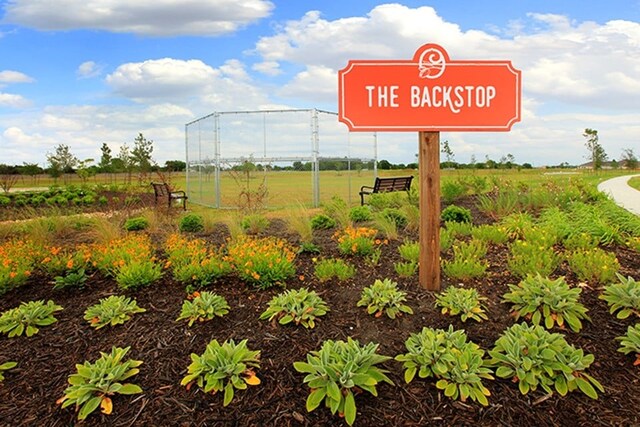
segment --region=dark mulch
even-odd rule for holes
[[[45,278],[35,278],[27,285],[0,298],[0,311],[28,300],[51,299],[65,308],[57,316],[59,321],[31,338],[0,338],[0,361],[17,360],[20,367],[9,372],[0,387],[0,426],[67,426],[76,423],[72,408],[62,409],[54,402],[63,395],[68,375],[75,373],[75,364],[98,358],[100,351],[109,351],[112,346],[131,346],[129,356],[144,361],[140,374],[131,379],[145,390],[143,395],[113,397],[114,413],[108,416],[95,412],[83,425],[108,426],[310,426],[341,425],[341,420],[322,407],[308,414],[304,406],[309,390],[291,364],[304,359],[307,352],[319,348],[323,340],[353,337],[363,342],[379,342],[380,353],[392,356],[404,352],[404,339],[424,326],[465,328],[470,339],[489,350],[502,331],[514,323],[507,306],[499,301],[510,283],[518,283],[506,268],[506,247],[491,247],[487,257],[492,266],[485,278],[464,284],[477,287],[486,297],[490,320],[480,323],[442,316],[434,306],[434,295],[421,289],[416,278],[398,280],[416,314],[398,319],[374,318],[355,305],[362,289],[378,278],[397,278],[392,265],[400,259],[396,249],[400,241],[384,246],[382,263],[374,268],[354,258],[359,275],[346,283],[319,283],[313,276],[312,256],[304,253],[297,258],[298,277],[289,282],[290,289],[305,285],[319,292],[332,310],[312,329],[278,325],[257,319],[271,297],[281,289],[255,290],[234,278],[225,279],[212,287],[227,299],[232,309],[226,317],[188,327],[186,323],[176,321],[185,294],[182,287],[167,276],[160,283],[135,293],[138,303],[148,312],[136,315],[128,324],[94,331],[82,318],[84,310],[99,299],[118,292],[114,282],[96,275],[85,290],[53,291]],[[569,342],[596,356],[589,372],[601,381],[607,391],[595,401],[578,392],[548,397],[541,391],[522,396],[516,384],[506,380],[485,381],[491,392],[490,406],[452,401],[441,394],[431,380],[417,380],[405,385],[400,364],[391,360],[385,364],[396,386],[380,385],[378,398],[365,394],[357,396],[357,425],[368,426],[482,425],[487,426],[553,426],[640,425],[640,370],[632,366],[633,358],[617,352],[615,337],[624,333],[633,320],[618,320],[609,314],[605,302],[597,298],[601,290],[585,287],[582,297],[592,319],[579,334],[563,330]],[[188,391],[179,384],[190,362],[189,353],[202,353],[207,343],[213,339],[249,339],[249,348],[261,350],[260,386],[237,392],[233,402],[224,409],[221,395],[206,395],[195,387]],[[640,260],[637,253],[615,247],[624,274],[640,279]],[[339,256],[330,231],[317,233],[323,257]],[[268,233],[297,241],[280,221],[274,221]],[[206,237],[220,244],[227,234],[223,230]],[[557,272],[576,282],[563,265]]]

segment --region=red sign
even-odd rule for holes
[[[412,60],[351,60],[345,68],[339,71],[339,120],[347,125],[351,131],[509,131],[514,123],[520,121],[521,97],[521,71],[514,68],[510,61],[476,60],[452,61],[441,45],[427,44],[417,50]]]

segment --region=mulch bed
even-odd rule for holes
[[[0,312],[18,305],[21,301],[51,299],[65,308],[56,314],[58,321],[32,337],[0,338],[0,361],[17,360],[20,366],[8,372],[0,387],[0,426],[67,426],[71,425],[124,426],[318,426],[346,424],[322,406],[308,414],[304,406],[309,390],[291,364],[306,359],[306,352],[318,349],[324,340],[354,338],[364,342],[380,342],[379,353],[392,356],[404,352],[406,337],[426,326],[446,329],[449,325],[465,329],[470,339],[489,350],[503,330],[514,324],[508,305],[500,303],[509,283],[519,283],[506,268],[507,247],[491,247],[487,256],[491,266],[484,278],[466,283],[485,295],[490,320],[480,323],[444,316],[434,307],[435,295],[421,289],[416,278],[398,279],[392,264],[401,260],[396,247],[402,242],[394,241],[384,247],[381,264],[371,267],[357,258],[358,275],[343,284],[332,281],[322,284],[314,278],[312,255],[302,254],[296,259],[297,274],[287,287],[307,286],[321,294],[332,310],[311,329],[279,325],[258,319],[270,299],[282,289],[256,290],[235,278],[224,279],[211,288],[226,298],[232,309],[226,317],[188,327],[186,322],[176,322],[186,292],[168,273],[158,284],[132,294],[146,311],[125,324],[95,331],[83,318],[84,309],[105,297],[119,292],[114,281],[95,275],[84,290],[53,291],[47,278],[33,277],[29,284],[1,297]],[[435,381],[417,379],[405,385],[400,362],[390,361],[384,364],[396,386],[380,384],[378,398],[365,393],[356,397],[358,412],[355,425],[370,426],[482,425],[497,426],[640,425],[640,369],[632,366],[633,358],[618,352],[615,337],[623,334],[634,319],[618,320],[609,313],[605,302],[597,298],[601,290],[585,286],[581,297],[593,321],[584,323],[582,332],[562,331],[569,342],[596,356],[589,371],[607,390],[596,401],[579,392],[548,397],[540,390],[523,396],[512,381],[499,379],[484,382],[491,392],[488,408],[472,402],[451,401],[435,388]],[[61,397],[76,363],[98,359],[100,351],[108,352],[113,346],[131,346],[128,357],[144,361],[139,374],[130,380],[144,388],[141,395],[113,397],[114,413],[107,416],[95,411],[84,423],[77,423],[73,408],[62,409],[54,402]],[[238,392],[229,407],[222,407],[222,395],[206,395],[195,386],[189,390],[179,384],[190,362],[190,353],[202,353],[207,343],[214,338],[219,341],[248,339],[249,349],[261,350],[260,385]],[[356,305],[362,289],[385,276],[397,280],[415,314],[396,319],[375,318]],[[614,250],[622,266],[621,273],[640,279],[640,257],[634,252],[618,246]],[[340,256],[330,230],[316,233],[323,257]],[[274,220],[267,234],[283,237],[294,243],[298,240],[281,221]],[[216,243],[223,243],[227,229],[221,228],[205,237]],[[570,283],[578,282],[563,264],[555,275],[565,275]],[[474,218],[481,222],[491,222],[475,211]]]

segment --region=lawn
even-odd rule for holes
[[[627,317],[610,312],[604,288],[628,279],[630,292],[640,292],[640,220],[616,207],[593,190],[601,176],[576,181],[574,175],[546,175],[522,171],[500,176],[498,188],[485,187],[473,175],[492,183],[490,174],[464,175],[446,171],[446,180],[465,188],[448,188],[450,199],[441,205],[446,219],[460,222],[442,222],[441,247],[443,290],[477,292],[478,302],[466,293],[465,321],[454,309],[443,310],[448,297],[421,289],[414,267],[418,220],[410,201],[402,192],[371,198],[370,209],[353,208],[337,200],[311,212],[302,208],[245,214],[197,209],[185,218],[178,210],[132,209],[108,216],[55,216],[0,227],[0,314],[29,301],[50,300],[64,309],[54,312],[56,320],[31,336],[0,334],[0,365],[14,360],[18,366],[0,372],[0,425],[74,425],[79,413],[55,401],[70,395],[68,379],[77,372],[76,364],[95,361],[114,347],[130,348],[125,358],[144,362],[124,382],[139,386],[123,389],[133,394],[96,394],[96,408],[82,425],[341,425],[355,415],[355,425],[634,425],[639,423],[640,377],[634,350],[623,355],[618,339],[639,322],[640,306],[631,308]],[[310,388],[305,382],[304,363],[309,353],[348,338],[377,346],[377,354],[391,357],[378,364],[392,383],[365,377],[342,378],[335,395],[350,400],[334,413],[323,404],[308,413]],[[247,365],[238,371],[239,386],[229,403],[227,392],[207,393],[189,375],[189,366],[215,338],[218,342],[247,340],[248,349],[260,352],[258,366]],[[451,356],[429,374],[425,367],[409,384],[402,363],[392,358],[408,352],[405,341],[425,328],[464,331],[470,343],[440,349]],[[521,348],[519,370],[499,369],[497,341],[509,330],[524,322],[531,328],[538,320],[539,343]],[[314,290],[329,311],[299,307],[268,319],[260,319],[274,297],[287,290]],[[120,323],[98,329],[104,314],[87,314],[88,308],[111,296],[129,296],[143,311]],[[208,290],[224,298],[229,308],[208,321],[178,319],[182,310]],[[550,301],[551,309],[515,314],[512,294],[533,295],[535,286],[554,290],[545,295],[565,295],[565,302]],[[370,302],[358,303],[377,280],[398,284],[386,289],[376,303],[392,301],[409,310],[400,316]],[[543,362],[553,354],[539,350],[551,340],[573,358],[564,375],[553,369],[561,361]],[[549,391],[534,385],[545,364],[555,381]],[[286,321],[297,312],[301,317],[316,313],[313,325]],[[479,369],[489,369],[491,378],[465,383]],[[470,397],[467,386],[488,392]],[[480,355],[473,364],[461,353]],[[345,229],[350,220],[362,228]],[[351,368],[339,364],[341,375]]]

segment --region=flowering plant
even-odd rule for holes
[[[284,240],[272,237],[258,238],[242,235],[228,245],[228,258],[236,270],[239,277],[249,283],[262,288],[266,288],[283,283],[295,274],[295,267],[293,262],[296,256],[296,252]]]
[[[349,226],[336,232],[333,237],[338,243],[338,247],[341,253],[345,254],[366,256],[372,253],[376,244],[375,237],[379,231],[375,229],[364,227],[353,227]]]

